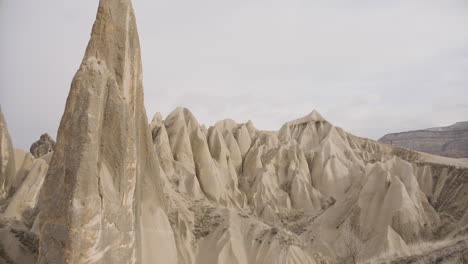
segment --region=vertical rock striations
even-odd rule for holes
[[[166,216],[156,162],[143,101],[142,72],[139,43],[134,14],[130,0],[101,0],[89,43],[81,65],[73,80],[58,132],[56,148],[39,200],[40,215],[37,224],[40,230],[40,249],[38,263],[176,263],[177,259],[172,231]],[[154,243],[164,241],[165,247],[155,247]]]

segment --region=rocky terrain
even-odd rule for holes
[[[240,123],[227,119],[206,128],[188,109],[178,108],[164,118],[158,113],[149,123],[144,105],[140,51],[135,19],[130,0],[101,0],[89,43],[81,65],[73,80],[60,126],[54,151],[36,158],[29,153],[13,149],[5,121],[0,115],[0,184],[0,263],[146,263],[194,263],[199,264],[222,263],[278,263],[410,263],[414,260],[437,263],[457,263],[468,258],[465,241],[468,234],[468,167],[464,161],[421,153],[357,137],[330,123],[316,111],[285,124],[277,131],[261,131],[252,122]]]
[[[55,141],[46,133],[41,135],[39,140],[33,143],[30,148],[30,153],[36,158],[42,157],[43,156],[55,150]]]
[[[438,127],[421,130],[387,134],[378,141],[381,142],[398,146],[414,150],[447,157],[458,158],[468,158],[468,121],[464,122],[458,122],[450,126],[444,127]]]

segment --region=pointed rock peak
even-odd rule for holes
[[[191,123],[197,126],[198,126],[198,121],[189,109],[182,107],[178,107],[170,113],[166,118],[165,122],[166,124],[174,122],[174,120],[178,120],[182,119],[187,124]]]
[[[158,123],[162,122],[163,119],[161,114],[162,113],[158,112],[156,114],[155,112],[154,118],[153,116],[152,122],[156,122]]]
[[[326,121],[318,111],[314,109],[314,110],[306,116],[310,118],[310,120],[319,121]]]
[[[249,121],[245,124],[247,128],[247,129],[252,130],[257,130],[252,121],[251,120],[247,120]]]
[[[140,51],[135,19],[130,0],[101,0],[90,40],[81,66],[73,80],[57,135],[57,143],[39,198],[39,212],[37,226],[40,236],[38,264],[53,263],[177,263],[175,244],[164,210],[166,205],[162,192],[162,186],[144,105]],[[164,254],[154,248],[155,241],[169,241],[169,247],[164,247]],[[164,230],[169,232],[147,232],[150,230]]]
[[[8,132],[7,126],[0,107],[0,198],[1,198],[7,195],[16,172],[14,154],[10,136]]]
[[[136,90],[138,85],[132,85],[141,81],[142,77],[139,39],[133,9],[130,0],[100,0],[96,20],[93,26],[91,37],[87,47],[83,62],[90,60],[95,61],[102,67],[106,67],[115,77],[117,83],[123,91],[123,95],[131,105],[135,105],[134,96],[140,92]]]
[[[315,110],[312,111],[312,112],[305,116],[301,118],[291,121],[286,124],[291,125],[297,125],[305,123],[314,122],[328,122],[327,120],[323,118],[319,112]]]
[[[163,125],[163,121],[161,113],[157,112],[154,116],[150,124],[149,125],[150,130],[152,133],[154,129],[155,131],[155,128],[159,128]]]
[[[176,108],[169,114],[169,116],[174,115],[186,115],[188,113],[192,114],[189,109],[180,106]]]
[[[230,119],[224,119],[224,120],[217,122],[214,126],[220,129],[227,130],[231,132],[233,132],[238,126],[238,125],[234,120]]]
[[[207,129],[205,124],[201,124],[200,127],[201,130],[205,135],[206,136],[208,132],[208,129]]]

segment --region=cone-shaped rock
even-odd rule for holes
[[[14,154],[11,141],[3,114],[0,107],[0,199],[7,195],[15,175],[16,175]]]
[[[165,213],[163,200],[144,106],[140,49],[134,14],[130,0],[101,0],[89,43],[81,65],[73,80],[63,116],[59,127],[56,147],[39,201],[41,213],[38,221],[41,237],[38,263],[176,263],[177,259],[172,231]]]

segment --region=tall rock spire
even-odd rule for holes
[[[13,149],[10,136],[8,132],[7,126],[0,106],[0,198],[7,196],[13,180],[16,172],[15,167],[15,162]]]
[[[40,216],[37,224],[41,234],[39,258],[38,263],[176,263],[177,259],[172,230],[167,219],[158,172],[144,105],[142,81],[142,71],[139,42],[134,13],[130,0],[101,0],[89,43],[81,65],[73,80],[58,132],[56,148],[40,198]],[[158,247],[157,242],[165,244]]]

